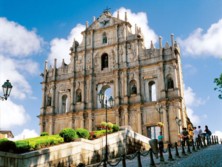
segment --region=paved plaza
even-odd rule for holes
[[[179,155],[180,153],[181,158],[176,158],[175,156],[175,152],[176,151],[172,150],[172,154],[174,159],[173,161],[169,161],[168,158],[168,153],[164,153],[164,157],[165,161],[160,163],[160,160],[155,158],[154,159],[156,167],[203,167],[222,167],[222,145],[220,144],[216,144],[218,145],[212,145],[205,148],[201,149],[196,152],[192,152],[191,154],[187,154],[187,156],[182,156],[181,154],[181,150],[179,150]],[[137,167],[138,165],[137,157],[132,160],[127,160],[126,162],[126,166],[129,167]],[[142,165],[144,167],[149,167],[150,165],[150,160],[149,156],[143,157],[144,156],[141,157]],[[117,166],[118,167],[122,167],[121,161]]]
[[[196,152],[191,155],[190,155],[184,158],[178,159],[174,162],[172,162],[164,166],[181,167],[222,167],[222,145],[213,145]]]

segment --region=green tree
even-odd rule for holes
[[[219,92],[218,98],[221,99],[222,99],[222,72],[219,77],[214,79],[214,82],[216,85],[217,86],[213,89]]]

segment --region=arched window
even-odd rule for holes
[[[152,82],[149,82],[149,100],[152,101],[156,101],[156,85],[154,81],[150,81]]]
[[[103,68],[108,68],[108,54],[106,53],[104,53],[101,58],[101,70],[105,69]]]
[[[107,36],[105,32],[104,32],[102,36],[102,43],[105,44],[107,43]]]
[[[107,106],[108,108],[114,106],[115,104],[115,99],[113,97],[114,97],[113,84],[105,84],[107,85],[102,85],[101,88],[99,88],[97,96],[97,104],[98,108],[105,108],[106,106],[106,99],[107,101]],[[110,102],[110,98],[112,97],[112,100],[113,100],[111,104]]]
[[[68,100],[67,95],[63,95],[62,98],[62,105],[61,109],[62,113],[63,113],[67,112],[68,108]]]
[[[137,89],[136,82],[137,81],[133,80],[131,81],[130,82],[130,94],[137,94]]]
[[[167,80],[167,89],[173,89],[174,87],[174,83],[172,78],[170,77],[168,77]]]
[[[79,88],[76,92],[76,102],[81,102],[82,100],[81,90]]]

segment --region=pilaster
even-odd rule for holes
[[[138,133],[142,134],[142,129],[141,116],[141,111],[139,110],[137,110],[137,121],[138,119],[137,125],[138,129]]]
[[[120,119],[120,117],[119,110],[116,110],[115,113],[115,123],[119,125]]]
[[[90,111],[88,111],[88,130],[91,131],[92,131],[92,112]]]
[[[129,125],[129,118],[128,109],[124,109],[124,113],[125,117],[124,116],[125,120],[125,125]]]

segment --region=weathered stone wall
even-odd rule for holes
[[[135,32],[131,32],[131,25],[127,18],[122,20],[108,12],[104,12],[90,25],[87,24],[86,29],[82,32],[83,38],[81,43],[74,41],[70,51],[70,62],[65,63],[60,60],[55,59],[52,67],[48,66],[46,61],[44,71],[44,76],[42,84],[42,91],[43,95],[41,111],[39,116],[40,122],[41,132],[47,132],[50,134],[57,134],[64,128],[85,128],[90,131],[96,129],[96,126],[105,120],[106,110],[105,105],[101,105],[98,95],[100,91],[105,93],[107,89],[111,89],[110,94],[114,100],[114,105],[112,109],[108,109],[108,121],[123,126],[131,126],[134,131],[154,139],[158,136],[152,135],[160,132],[156,130],[154,134],[149,133],[153,128],[158,128],[156,123],[161,122],[165,125],[162,129],[165,143],[173,143],[178,140],[177,136],[183,126],[187,127],[187,117],[186,108],[184,100],[184,94],[180,49],[174,38],[173,33],[171,36],[171,43],[166,42],[164,47],[160,36],[159,39],[159,47],[155,48],[152,42],[149,49],[144,46],[143,33],[139,27],[135,25]],[[179,127],[175,119],[177,117],[183,124]],[[161,106],[161,110],[157,110],[157,103]],[[104,25],[104,19],[108,23]],[[104,35],[106,40],[103,43]]]
[[[0,152],[0,167],[46,167],[59,166],[63,167],[70,166],[76,167],[79,163],[90,164],[100,162],[103,158],[105,154],[105,136],[103,137],[92,141],[90,140],[81,139],[75,142],[63,144],[27,153],[21,154],[14,154],[10,153]],[[126,129],[110,135],[108,135],[108,144],[109,158],[117,157],[124,153],[130,153],[136,150],[147,150],[150,148],[148,142],[149,142],[149,138],[143,136],[128,129]]]

